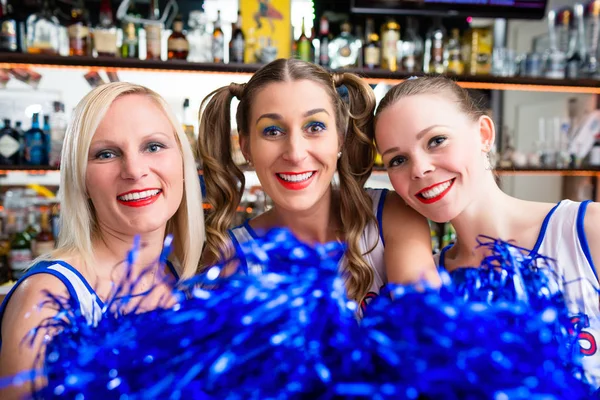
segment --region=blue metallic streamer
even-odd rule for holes
[[[345,248],[339,243],[309,246],[296,240],[287,230],[272,230],[262,238],[241,246],[248,261],[265,266],[263,275],[219,277],[222,266],[216,266],[178,288],[179,303],[172,307],[143,313],[121,313],[118,308],[127,304],[127,297],[120,296],[116,311],[107,309],[97,326],[92,327],[66,303],[60,303],[61,314],[47,323],[62,330],[47,346],[45,357],[46,386],[34,393],[34,397],[76,399],[281,399],[304,398],[443,399],[589,399],[592,391],[583,378],[577,355],[576,333],[570,324],[558,281],[548,260],[492,238],[481,239],[491,252],[480,268],[468,268],[449,274],[442,272],[443,287],[388,285],[389,296],[380,296],[371,302],[360,325],[355,318],[356,304],[347,299],[337,263]]]

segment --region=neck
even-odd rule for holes
[[[91,266],[91,270],[97,270],[101,266],[108,267],[111,273],[115,266],[126,260],[128,252],[133,248],[134,242],[134,236],[121,234],[101,226],[99,235],[91,242],[94,250],[94,261],[96,265]],[[166,227],[140,236],[140,243],[135,263],[132,266],[132,276],[136,277],[143,271],[150,267],[162,270],[157,263],[163,248],[163,244]]]
[[[300,212],[290,212],[280,208],[275,205],[271,211],[273,223],[270,225],[287,227],[300,240],[306,243],[324,243],[336,240],[338,239],[337,230],[340,224],[339,219],[332,210],[334,206],[334,196],[333,191],[331,188],[320,201],[308,210]]]
[[[449,255],[449,259],[454,260],[452,267],[465,266],[479,266],[485,255],[485,251],[477,249],[478,244],[477,237],[481,234],[496,239],[507,240],[513,238],[511,218],[515,210],[519,210],[518,200],[502,192],[496,184],[493,182],[480,190],[481,195],[474,199],[459,216],[450,221],[456,232],[456,241]]]

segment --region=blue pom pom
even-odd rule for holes
[[[136,314],[119,312],[120,303],[116,301],[94,328],[65,303],[60,304],[64,311],[47,324],[60,325],[62,331],[49,343],[45,355],[46,386],[35,393],[42,397],[101,399],[114,398],[140,399],[151,398],[179,399],[232,398],[359,398],[530,399],[589,398],[591,390],[584,380],[576,357],[574,333],[554,275],[513,246],[490,239],[485,242],[492,252],[480,269],[465,269],[444,277],[442,288],[431,288],[424,284],[411,286],[389,285],[389,296],[381,296],[371,303],[360,326],[355,319],[356,304],[347,299],[337,263],[345,248],[339,243],[309,246],[296,240],[287,230],[272,230],[262,238],[241,246],[247,260],[263,266],[262,275],[219,278],[220,265],[184,284],[177,293],[181,301],[171,308]]]

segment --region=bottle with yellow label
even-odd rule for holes
[[[390,19],[382,26],[381,33],[381,68],[393,71],[398,71],[398,66],[397,60],[398,56],[398,43],[400,39],[400,26],[394,19]]]

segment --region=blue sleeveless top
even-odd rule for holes
[[[79,271],[69,264],[60,260],[49,260],[39,262],[27,270],[25,274],[18,280],[8,293],[0,306],[0,327],[2,322],[4,312],[13,293],[24,280],[31,276],[38,274],[49,274],[54,276],[60,280],[66,288],[69,296],[68,300],[73,308],[79,308],[82,314],[90,325],[96,325],[101,318],[103,309],[105,305],[88,282]],[[167,261],[167,266],[176,279],[180,279],[172,263]],[[0,349],[2,344],[1,331],[0,333]]]

